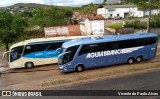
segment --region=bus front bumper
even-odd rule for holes
[[[67,68],[67,66],[61,65],[60,64],[59,68],[61,72],[71,72],[76,70],[73,68]]]
[[[13,62],[12,63],[8,63],[9,67],[12,68],[23,68],[24,66],[20,64]]]

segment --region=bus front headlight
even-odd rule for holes
[[[62,69],[65,67],[61,66],[58,68]]]
[[[67,70],[67,66],[65,65],[61,66],[58,68],[62,69]]]

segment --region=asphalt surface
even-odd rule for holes
[[[117,78],[109,79],[105,79],[88,83],[84,84],[77,85],[73,85],[69,87],[61,88],[58,90],[65,90],[66,94],[68,90],[72,92],[75,92],[77,90],[89,90],[93,91],[97,90],[136,90],[136,91],[141,90],[160,90],[160,76],[159,78],[160,73],[160,69],[156,69],[158,70],[152,70],[152,71],[139,74],[129,75],[131,76],[125,76]],[[68,96],[53,96],[51,95],[55,95],[55,93],[51,91],[48,92],[50,93],[46,94],[51,96],[52,97],[31,97],[34,99],[45,99],[43,98],[52,99],[160,99],[160,97],[158,96]],[[16,99],[25,99],[28,97],[16,97]],[[51,89],[46,89],[49,90],[54,90],[54,88],[49,88]],[[97,91],[96,95],[99,92]],[[7,98],[5,99],[9,99],[11,98]],[[29,97],[28,99],[30,99]]]
[[[112,79],[109,79],[97,81],[91,83],[83,84],[76,86],[74,86],[66,88],[64,89],[71,90],[83,90],[81,89],[86,90],[160,90],[160,69],[140,74],[136,74],[129,76]]]
[[[93,90],[160,90],[160,69],[159,69],[148,72],[139,74],[135,74],[130,76],[128,76],[117,78],[111,79],[107,79],[91,82],[86,84],[74,85],[70,87],[62,88],[60,90]],[[81,96],[77,97],[73,96],[65,96],[67,97],[62,96],[60,97],[54,97],[54,99],[69,99],[73,98],[77,99],[81,99],[85,98],[90,99],[123,99],[156,99],[160,98],[160,96]],[[50,95],[52,95],[55,93],[50,92],[49,96]],[[52,87],[51,89],[48,90],[52,90]]]

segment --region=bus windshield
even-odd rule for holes
[[[10,62],[12,62],[20,58],[22,54],[23,48],[23,46],[17,46],[19,47],[12,48],[10,54]]]
[[[72,61],[79,46],[72,46],[74,47],[70,47],[66,49],[62,48],[62,53],[60,57],[59,58],[59,63],[58,61],[59,65],[65,64],[71,61]]]

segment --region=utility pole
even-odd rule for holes
[[[153,1],[149,0],[149,16],[148,21],[147,32],[150,32],[151,20],[151,14],[152,6],[152,2]]]

